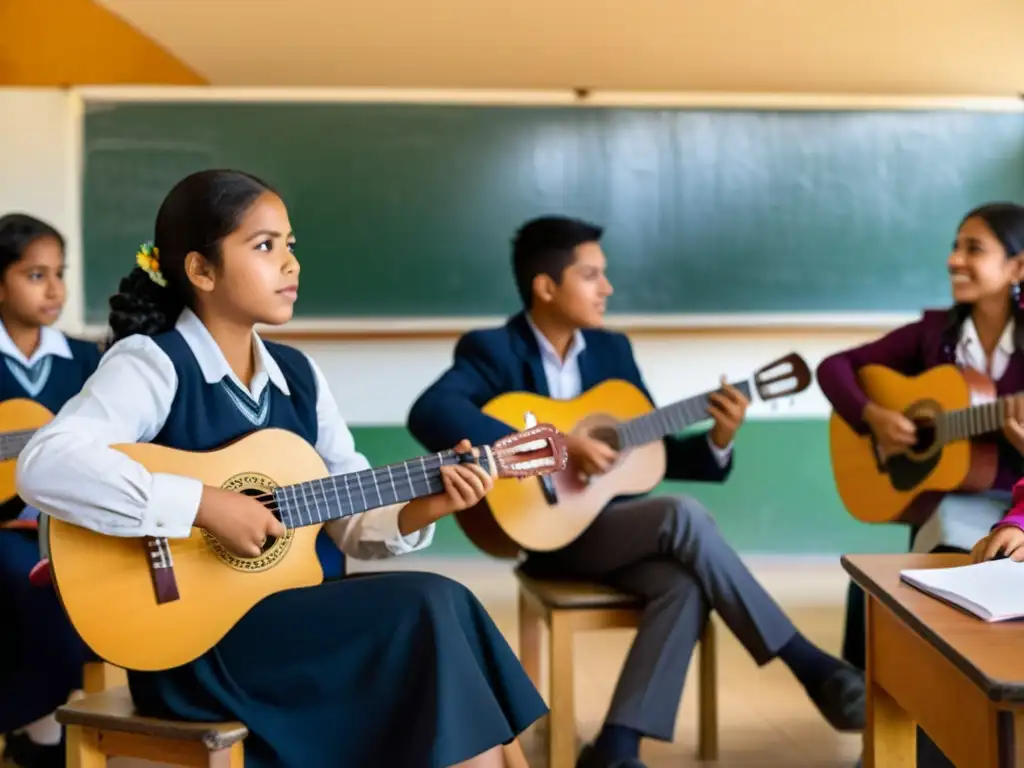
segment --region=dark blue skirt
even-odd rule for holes
[[[129,681],[136,708],[145,715],[197,721],[239,720],[251,731],[245,745],[247,768],[364,768],[440,768],[464,761],[493,747],[509,742],[548,711],[546,706],[487,612],[467,588],[447,578],[427,573],[373,573],[273,595],[254,607],[213,650],[188,665],[159,673],[130,672]]]
[[[95,658],[73,628],[61,606],[55,590],[51,587],[35,587],[29,581],[29,573],[40,557],[37,532],[28,530],[0,530],[0,733],[12,731],[44,717],[66,702],[71,692],[82,687],[83,664]]]

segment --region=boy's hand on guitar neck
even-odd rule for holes
[[[719,392],[711,393],[708,397],[710,403],[708,411],[714,421],[710,434],[711,441],[720,449],[725,449],[732,441],[734,436],[744,420],[749,401],[740,391],[726,381],[724,375],[721,380],[722,388]]]
[[[904,452],[906,448],[914,445],[916,441],[916,426],[912,421],[902,414],[896,411],[883,408],[873,403],[869,403],[864,409],[863,418],[870,428],[875,437],[883,459]]]
[[[723,375],[721,390],[710,394],[708,413],[715,420],[709,436],[718,449],[723,449],[731,443],[745,416],[749,401],[739,390],[727,382]],[[571,464],[574,470],[587,477],[607,473],[618,459],[618,452],[606,443],[583,433],[565,434],[566,446]]]
[[[233,554],[243,557],[258,557],[269,537],[280,538],[286,534],[286,529],[270,510],[252,497],[210,486],[204,486],[197,515],[193,524],[210,532]]]

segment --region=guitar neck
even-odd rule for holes
[[[443,492],[444,488],[440,467],[462,463],[462,459],[454,450],[443,452],[381,467],[308,481],[278,488],[274,493],[281,520],[286,528],[296,528],[330,521],[361,513],[371,509],[402,503]],[[490,474],[493,459],[490,451],[482,450],[477,463]]]
[[[937,420],[938,435],[943,442],[947,442],[975,438],[1001,430],[1006,416],[1006,407],[1007,395],[990,402],[942,413]]]
[[[624,449],[652,443],[669,435],[677,433],[694,424],[709,418],[708,409],[712,390],[654,410],[644,415],[618,425],[616,429],[620,447]],[[748,380],[731,384],[751,401],[753,391]]]
[[[20,430],[0,433],[0,461],[5,461],[17,458],[28,443],[36,430]]]

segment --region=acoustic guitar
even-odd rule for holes
[[[51,575],[66,613],[85,643],[103,660],[131,670],[163,670],[190,662],[212,648],[253,605],[274,592],[322,583],[323,574],[314,546],[322,524],[372,509],[443,492],[440,467],[474,460],[500,478],[519,479],[559,470],[566,462],[564,438],[548,425],[539,425],[467,454],[447,451],[378,468],[329,477],[315,448],[291,432],[275,429],[258,431],[218,450],[203,453],[175,450],[150,444],[114,446],[152,471],[194,477],[209,485],[251,495],[271,509],[288,530],[284,538],[268,540],[258,558],[234,556],[208,531],[194,527],[189,538],[132,538],[103,535],[48,515],[46,526]]]
[[[550,551],[565,547],[581,535],[613,497],[650,492],[664,477],[666,466],[664,438],[708,418],[710,391],[655,409],[640,389],[622,380],[607,380],[572,400],[557,400],[526,392],[506,393],[488,402],[481,410],[515,429],[526,413],[567,433],[584,433],[607,443],[619,453],[615,465],[606,473],[584,480],[570,461],[566,469],[533,482],[510,483],[499,480],[485,500],[471,510],[455,515],[464,533],[481,550],[497,558],[515,558],[521,550]],[[801,356],[792,353],[758,370],[750,380],[737,382],[733,385],[750,400],[769,401],[803,392],[812,382],[812,373]]]
[[[16,496],[15,482],[17,459],[35,431],[52,420],[53,415],[48,409],[34,401],[24,398],[16,398],[0,403],[0,504],[5,503]]]
[[[865,365],[858,373],[859,384],[872,403],[902,413],[916,425],[917,442],[904,452],[883,457],[872,432],[858,433],[834,411],[830,419],[830,458],[838,493],[849,513],[859,521],[875,523],[902,522],[914,524],[924,522],[947,492],[975,492],[990,489],[998,471],[998,448],[996,442],[985,437],[1000,432],[1005,417],[1004,398],[997,398],[995,384],[980,372],[946,364],[910,378],[881,365]]]

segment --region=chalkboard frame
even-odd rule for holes
[[[109,104],[136,102],[184,103],[209,102],[260,103],[276,102],[557,106],[687,109],[834,111],[881,110],[939,110],[1024,113],[1024,101],[1018,96],[994,97],[863,94],[695,93],[641,93],[594,91],[584,88],[542,91],[339,88],[303,88],[136,86],[100,86],[69,89],[76,103],[78,123],[69,141],[78,150],[77,189],[83,189],[84,179],[82,138],[86,109]],[[914,314],[892,312],[713,314],[612,314],[608,318],[609,326],[634,333],[751,332],[882,330],[908,321]],[[501,316],[449,318],[423,317],[369,318],[365,319],[297,318],[286,326],[272,330],[273,336],[308,340],[424,337],[449,338],[467,329],[502,322]],[[80,232],[68,253],[75,296],[69,302],[69,327],[77,327],[89,335],[102,335],[103,327],[85,324],[84,268]],[[73,213],[81,223],[81,200]]]

